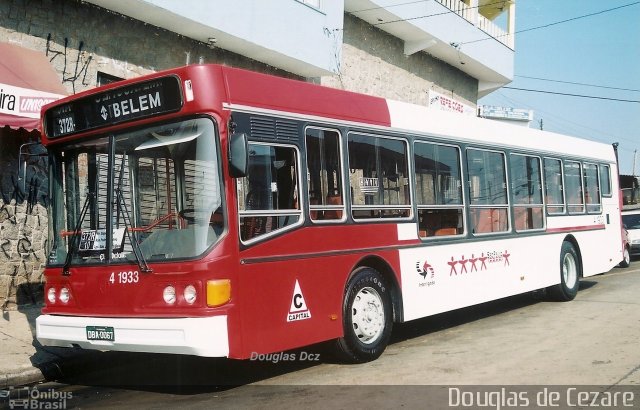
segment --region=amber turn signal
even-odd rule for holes
[[[210,307],[215,307],[223,305],[229,302],[231,297],[231,284],[229,279],[219,279],[215,280],[207,280],[206,293],[207,305]]]

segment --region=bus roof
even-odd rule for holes
[[[179,77],[182,88],[183,109],[192,112],[205,109],[221,110],[225,108],[264,111],[279,115],[305,117],[337,123],[348,123],[377,128],[432,136],[445,139],[451,138],[472,143],[496,145],[503,147],[516,147],[536,152],[561,153],[608,162],[616,162],[615,154],[611,145],[466,115],[441,111],[422,106],[336,89],[301,81],[215,64],[185,66],[111,84],[74,95],[43,107],[43,113],[52,109],[89,96],[97,96],[103,92],[110,100],[120,88],[126,96],[127,87],[132,88],[138,83],[173,75]],[[193,93],[190,97],[185,92],[187,80]],[[47,143],[47,135],[42,138]]]
[[[391,116],[391,126],[400,129],[439,136],[448,137],[473,143],[489,144],[507,148],[519,148],[543,154],[561,153],[567,155],[597,160],[612,163],[616,162],[615,152],[612,145],[576,137],[530,128],[524,126],[508,124],[503,122],[460,114],[391,100],[387,100]]]
[[[335,89],[304,82],[257,73],[223,66],[222,70],[227,88],[228,104],[292,113],[385,127],[407,132],[425,134],[443,138],[452,138],[472,143],[483,143],[505,147],[519,148],[537,152],[562,153],[612,163],[616,161],[614,150],[611,145],[569,136],[457,113],[447,112],[418,105]]]

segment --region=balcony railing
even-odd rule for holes
[[[440,3],[462,17],[469,21],[473,23],[473,17],[477,14],[477,10],[473,10],[467,5],[463,2],[459,0],[438,0]]]
[[[436,0],[441,4],[468,21],[492,37],[504,44],[509,48],[514,49],[514,42],[513,35],[508,33],[508,32],[480,14],[479,13],[477,8],[472,8],[460,0]]]

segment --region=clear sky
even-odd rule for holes
[[[640,2],[635,0],[516,0],[516,32],[582,16],[629,4],[633,5],[615,10],[547,27],[516,34],[514,81],[506,86],[512,87],[626,100],[640,101]],[[481,99],[480,104],[532,109],[534,113],[534,121],[530,127],[538,127],[541,119],[545,130],[566,134],[607,143],[619,142],[620,174],[632,174],[634,150],[639,150],[636,165],[636,174],[640,174],[640,103],[614,101],[511,90],[502,88]],[[617,88],[622,90],[539,80],[525,77]]]

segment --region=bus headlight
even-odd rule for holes
[[[52,304],[56,302],[56,290],[54,287],[50,287],[47,293],[47,300]]]
[[[183,294],[184,298],[187,303],[192,304],[196,301],[197,296],[197,292],[195,287],[192,285],[188,285],[184,290]]]
[[[176,301],[176,292],[174,287],[172,286],[168,286],[164,289],[163,293],[163,297],[164,301],[168,304],[174,304]]]
[[[59,298],[62,303],[68,303],[70,298],[70,293],[68,288],[64,287],[63,287],[60,292]]]
[[[207,305],[210,307],[215,307],[220,306],[230,301],[231,295],[231,287],[230,280],[226,279],[220,279],[218,280],[211,280],[207,281],[206,293],[207,297]]]

